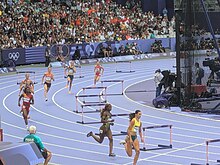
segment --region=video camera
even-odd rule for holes
[[[206,58],[204,62],[203,60],[203,66],[205,67],[209,67],[212,72],[218,72],[220,69],[220,62],[219,58],[212,59],[208,58]]]

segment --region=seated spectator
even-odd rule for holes
[[[109,57],[112,57],[113,55],[113,51],[111,47],[111,45],[108,45],[106,49],[107,53],[108,58]]]
[[[44,146],[39,136],[35,135],[36,133],[36,127],[34,126],[30,126],[29,131],[30,134],[25,137],[23,141],[26,142],[34,142],[37,146],[42,154],[43,158],[44,156],[45,162],[44,160],[44,165],[48,165],[49,162],[52,156],[52,153],[44,147]]]
[[[119,55],[126,55],[126,51],[124,45],[121,45],[119,48],[119,52],[118,50]]]
[[[160,40],[155,40],[155,41],[151,46],[151,51],[154,53],[164,53],[165,51],[165,49],[162,45],[162,41]]]

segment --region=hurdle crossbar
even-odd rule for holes
[[[100,94],[91,94],[89,95],[78,95],[75,97],[84,97],[82,98],[89,97],[98,97],[96,96],[101,97],[104,95]]]
[[[77,122],[77,123],[82,124],[99,124],[103,122],[98,121],[90,122],[78,121]]]
[[[104,83],[117,83],[117,82],[121,83],[121,93],[107,93],[107,88],[105,94],[106,96],[110,95],[108,96],[113,95],[123,95],[124,85],[124,80],[102,80],[101,83],[102,87]]]
[[[143,132],[144,140],[144,147],[139,150],[145,151],[154,150],[163,149],[172,148],[172,125],[154,125],[156,126],[152,126],[144,127],[142,128]],[[147,149],[146,145],[146,141],[145,138],[146,140],[145,136],[146,137],[145,133],[146,135],[146,130],[151,129],[161,128],[165,128],[168,127],[170,128],[170,136],[169,141],[170,139],[170,144],[168,145],[162,145],[158,144],[158,147],[160,148]]]
[[[82,88],[83,90],[88,89],[106,89],[108,87],[96,86],[98,87],[93,86],[95,87],[92,86],[90,87],[86,87]]]
[[[35,71],[18,71],[15,73],[19,74],[24,73],[31,73],[35,74]]]
[[[123,116],[129,116],[129,114],[112,114],[112,117]]]
[[[20,79],[21,79],[19,75],[19,74],[23,74],[30,73],[34,75],[33,78],[34,79],[33,83],[36,84],[38,83],[35,81],[35,71],[18,71],[16,72],[17,76],[17,85],[20,85],[22,81],[22,79],[20,83],[19,80]]]
[[[105,101],[96,101],[92,102],[91,100],[91,102],[87,101],[83,101],[84,104],[91,104],[95,103],[93,104],[100,103],[107,103],[107,100],[103,100]]]

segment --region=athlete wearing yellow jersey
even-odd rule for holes
[[[122,144],[124,144],[127,155],[130,157],[132,156],[132,145],[134,148],[136,153],[133,161],[133,165],[136,165],[139,157],[140,151],[140,147],[139,142],[137,137],[137,133],[139,133],[141,140],[141,142],[145,142],[144,141],[142,134],[142,124],[140,120],[141,116],[142,115],[140,110],[136,110],[135,113],[133,113],[129,115],[130,121],[130,123],[127,131],[128,135],[127,134],[125,142],[122,142]]]

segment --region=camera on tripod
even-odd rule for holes
[[[203,60],[203,66],[205,67],[209,67],[211,71],[216,72],[218,72],[220,69],[220,63],[219,58],[212,59],[208,58],[206,58],[204,62]]]
[[[213,83],[219,83],[220,81],[220,60],[219,58],[209,59],[211,58],[206,58],[204,62],[203,60],[203,66],[206,67],[210,67],[208,68],[212,71],[211,72],[208,78],[207,85],[210,86],[212,82]],[[216,78],[215,76],[216,73]]]

